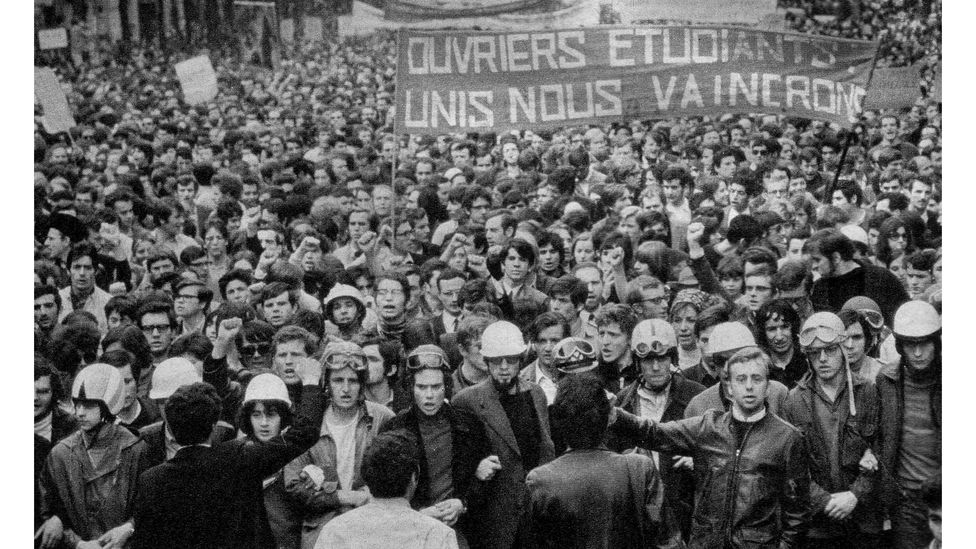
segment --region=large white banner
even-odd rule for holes
[[[185,100],[190,106],[209,101],[215,98],[218,92],[217,77],[208,55],[201,55],[175,64],[175,70],[183,88]]]

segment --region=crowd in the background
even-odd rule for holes
[[[505,133],[394,135],[395,41],[390,33],[302,46],[273,69],[254,66],[246,55],[211,52],[220,90],[213,102],[186,105],[168,55],[132,45],[78,64],[56,64],[78,125],[69,134],[46,134],[38,118],[34,135],[35,547],[684,547],[940,547],[941,537],[942,104],[922,98],[909,112],[866,112],[854,129],[780,115],[731,113],[715,118],[622,120],[608,125]],[[898,63],[939,57],[941,2],[922,18],[897,1],[861,5],[861,27],[802,22],[805,31],[883,40],[885,59]]]

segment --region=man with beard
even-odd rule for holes
[[[518,379],[519,369],[522,358],[527,349],[521,332],[515,325],[505,321],[497,321],[487,327],[481,337],[481,353],[488,367],[490,378],[457,394],[452,400],[452,406],[475,414],[487,428],[491,454],[498,456],[501,468],[490,482],[485,485],[484,504],[470,510],[473,516],[480,518],[474,526],[470,539],[473,547],[509,549],[520,539],[520,520],[525,502],[525,475],[529,471],[554,459],[554,448],[550,433],[546,397],[542,389],[533,383]]]
[[[35,329],[45,342],[49,337],[51,332],[57,324],[62,306],[62,301],[57,289],[52,286],[35,287],[34,310]]]
[[[630,347],[634,361],[640,365],[641,376],[617,394],[617,406],[639,417],[664,422],[681,419],[688,404],[694,396],[704,391],[705,387],[680,375],[674,375],[678,357],[676,333],[671,325],[662,319],[642,320],[633,330]],[[691,513],[694,502],[694,478],[691,468],[691,459],[680,455],[664,454],[637,449],[641,453],[652,457],[664,483],[665,498],[679,524],[683,537],[687,540],[691,525]],[[608,444],[609,448],[621,451],[627,450],[617,440],[613,439]]]
[[[547,402],[550,406],[555,399],[557,384],[560,377],[554,365],[554,350],[557,344],[564,339],[570,337],[569,325],[561,315],[551,312],[547,312],[537,317],[532,323],[527,334],[531,342],[537,357],[535,361],[523,368],[519,374],[521,380],[534,383],[542,388],[546,395]]]
[[[893,539],[897,548],[923,547],[933,538],[927,523],[926,510],[920,497],[924,481],[941,473],[942,379],[941,319],[934,306],[922,301],[911,301],[901,306],[894,315],[893,332],[901,362],[884,367],[876,379],[881,404],[880,451],[883,502],[887,505],[892,524]]]
[[[420,450],[420,471],[417,488],[410,502],[413,508],[457,529],[459,539],[466,539],[470,534],[470,524],[473,515],[464,513],[466,509],[476,504],[481,492],[482,483],[490,480],[501,466],[496,456],[490,456],[487,434],[484,426],[474,414],[456,408],[446,400],[451,390],[451,378],[445,353],[436,345],[421,345],[409,354],[406,384],[412,395],[412,405],[399,413],[383,427],[383,431],[402,430],[409,434]]]
[[[788,389],[792,389],[808,371],[809,366],[805,357],[795,344],[800,332],[800,318],[787,301],[777,298],[764,304],[756,313],[756,339],[759,346],[769,353],[771,358],[770,380],[775,380],[785,385]]]
[[[908,300],[908,295],[898,278],[887,269],[873,265],[857,263],[854,259],[854,245],[848,238],[835,229],[825,229],[815,233],[803,245],[803,255],[808,256],[814,270],[820,274],[820,278],[813,284],[811,298],[815,310],[839,311],[848,300],[857,296],[865,296],[876,302],[880,307],[885,319],[885,323],[890,325],[896,309]]]

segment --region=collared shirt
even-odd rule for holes
[[[459,323],[461,319],[461,315],[454,316],[445,310],[441,315],[445,330],[445,333],[452,334],[456,332]]]
[[[655,422],[660,422],[667,406],[670,390],[670,382],[667,387],[659,393],[655,393],[647,389],[642,386],[638,386],[637,392],[640,417],[651,419]],[[655,466],[660,467],[659,460],[659,453],[655,451],[651,451],[652,457],[655,463]]]
[[[342,514],[326,524],[322,530],[315,545],[315,549],[340,549],[344,548],[369,549],[454,549],[458,548],[456,533],[451,528],[437,520],[411,509],[408,501],[404,498],[374,498],[367,504]]]
[[[728,216],[727,223],[730,224],[732,220],[739,215],[752,215],[749,206],[743,212],[738,212],[734,207],[730,207]]]
[[[557,390],[557,383],[545,373],[537,360],[535,364],[535,378],[533,381],[541,387],[546,396],[547,404],[551,405],[554,401]]]

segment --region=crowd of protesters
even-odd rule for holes
[[[263,548],[390,547],[828,547],[921,549],[941,546],[941,309],[942,257],[941,104],[921,99],[908,113],[866,112],[854,130],[782,115],[737,113],[711,118],[621,121],[610,125],[505,133],[396,135],[392,128],[395,43],[389,32],[304,47],[270,70],[211,51],[221,88],[216,100],[192,107],[183,102],[170,55],[130,46],[107,58],[57,66],[78,124],[68,135],[35,130],[35,401],[35,547],[259,547]]]

